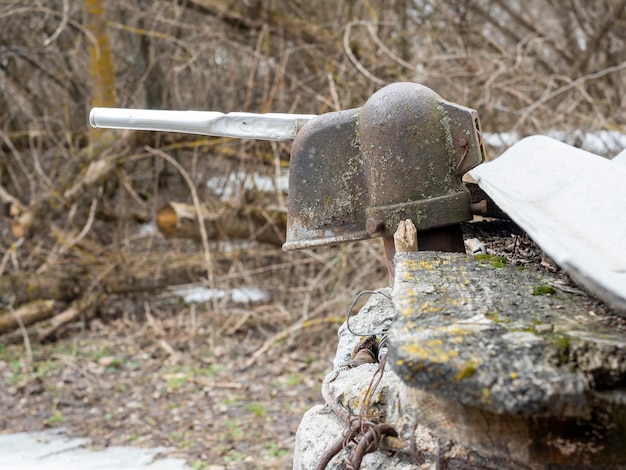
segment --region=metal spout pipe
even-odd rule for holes
[[[90,111],[89,122],[93,128],[103,128],[179,132],[213,136],[278,141],[292,140],[298,132],[307,122],[316,117],[315,115],[273,113],[261,114],[238,112],[227,113],[203,111],[186,111],[110,108],[95,107]]]

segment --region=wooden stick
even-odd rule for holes
[[[408,219],[400,222],[396,231],[394,234],[395,253],[414,252],[418,251],[417,230],[412,220]]]
[[[17,308],[13,312],[0,310],[0,334],[10,331],[19,326],[18,318],[25,327],[42,320],[49,318],[54,315],[56,302],[53,300],[36,300],[24,304]]]
[[[87,318],[93,317],[98,302],[102,294],[95,292],[91,292],[71,303],[69,307],[62,312],[51,318],[51,325],[41,332],[38,337],[38,341],[41,342],[48,339],[63,326],[68,324],[83,316]]]

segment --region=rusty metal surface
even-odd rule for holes
[[[289,200],[287,230],[287,240],[283,247],[286,251],[348,241],[369,238],[365,228],[365,205],[366,195],[363,183],[364,179],[359,143],[357,138],[358,108],[322,115],[308,122],[297,135],[292,145],[289,182]]]
[[[454,225],[472,218],[470,196],[461,180],[463,174],[483,161],[485,155],[476,111],[445,101],[431,89],[415,83],[396,83],[385,87],[370,97],[363,107],[319,116],[308,122],[297,135],[292,147],[289,193],[289,200],[286,251],[354,240],[392,236],[401,220],[411,219],[419,232]],[[440,244],[444,251],[464,250],[455,228],[442,230]]]
[[[480,144],[479,132],[476,128],[475,112],[467,108],[447,102],[429,88],[413,83],[397,83],[383,88],[369,99],[361,110],[359,120],[359,132],[364,163],[368,198],[367,217],[384,222],[385,230],[376,234],[385,236],[392,235],[400,220],[411,218],[419,231],[461,222],[471,218],[469,195],[461,181],[462,174],[482,161],[484,153]]]

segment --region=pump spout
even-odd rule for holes
[[[90,125],[95,128],[103,128],[158,131],[179,132],[212,136],[279,141],[292,140],[303,125],[317,116],[313,115],[273,113],[261,114],[238,112],[227,113],[203,111],[183,111],[113,108],[96,107],[91,110],[89,117]]]

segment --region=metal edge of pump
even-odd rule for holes
[[[358,122],[359,108],[329,113],[317,117],[308,122],[298,133],[292,144],[289,180],[289,191],[286,242],[283,246],[284,250],[288,251],[324,245],[364,239],[369,237],[363,225],[366,198],[363,174],[363,168],[358,139]]]

